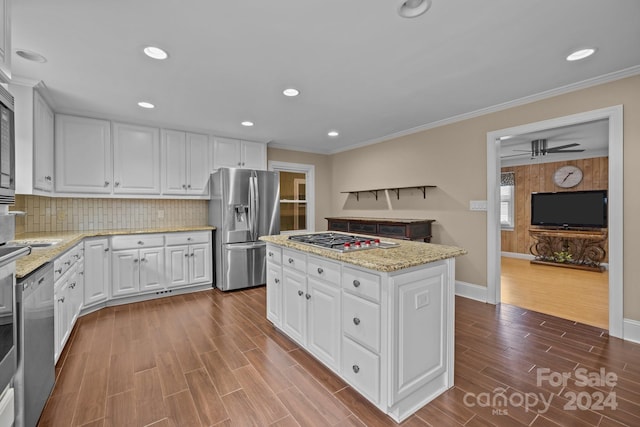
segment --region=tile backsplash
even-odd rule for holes
[[[16,204],[11,210],[26,211],[26,216],[16,216],[16,233],[35,232],[84,231],[103,229],[122,229],[151,228],[173,226],[199,226],[208,224],[208,200],[167,200],[145,199],[99,199],[77,198],[55,198],[35,196],[16,195]]]

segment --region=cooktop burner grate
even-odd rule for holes
[[[289,236],[289,239],[300,243],[332,250],[340,252],[347,252],[357,250],[397,247],[399,245],[395,243],[385,242],[381,242],[379,238],[350,235],[329,232],[327,233],[319,233]]]

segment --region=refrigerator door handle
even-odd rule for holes
[[[249,229],[250,237],[252,241],[256,241],[258,237],[257,234],[257,223],[259,216],[259,214],[257,176],[256,172],[252,170],[249,182]]]

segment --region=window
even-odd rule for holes
[[[313,192],[314,184],[314,165],[308,165],[270,161],[269,166],[270,170],[278,171],[280,176],[280,231],[283,233],[292,232],[307,231],[311,232],[315,230],[314,221],[314,196]]]
[[[500,220],[502,229],[513,230],[515,225],[514,216],[514,206],[515,184],[514,172],[501,173],[500,200]]]

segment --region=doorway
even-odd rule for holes
[[[315,231],[315,199],[314,190],[315,186],[314,181],[314,165],[269,161],[269,170],[278,171],[280,178],[280,229],[281,233],[288,233],[311,232]]]
[[[501,244],[500,233],[501,229],[500,216],[501,199],[500,190],[500,149],[503,142],[512,136],[602,120],[608,120],[609,160],[609,170],[608,174],[609,188],[609,312],[609,332],[611,336],[622,338],[623,330],[623,198],[622,190],[623,176],[623,130],[622,125],[623,109],[622,105],[602,109],[490,132],[487,135],[487,196],[488,200],[487,219],[487,302],[494,304],[501,302]]]

